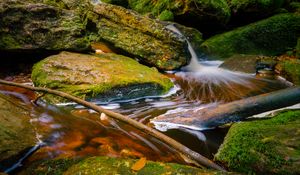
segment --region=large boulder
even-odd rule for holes
[[[300,168],[299,170],[300,160],[300,110],[296,110],[294,111],[285,111],[270,119],[247,122],[235,123],[230,129],[223,143],[215,156],[215,160],[219,161],[228,167],[232,171],[242,172],[248,174],[300,174]]]
[[[134,10],[142,14],[150,13],[153,15],[162,19],[169,19],[164,17],[166,15],[170,16],[170,13],[174,15],[175,21],[185,24],[195,26],[201,26],[202,28],[206,27],[205,24],[210,25],[215,23],[219,24],[223,24],[227,23],[230,17],[230,10],[226,0],[210,1],[212,0],[197,0],[189,1],[191,0],[186,1],[182,0],[168,1],[139,0],[129,0],[129,6]]]
[[[122,54],[130,55],[139,59],[144,63],[165,70],[175,69],[188,64],[190,57],[187,47],[187,44],[184,38],[165,28],[160,22],[150,18],[142,16],[125,8],[103,3],[96,5],[92,4],[87,0],[29,0],[25,1],[17,0],[13,1],[7,0],[1,0],[0,5],[0,51],[17,51],[21,52],[52,51],[64,51],[62,50],[81,52],[86,52],[90,50],[90,42],[106,41],[120,50]]]
[[[201,46],[201,47],[206,54],[217,59],[224,59],[236,54],[242,54],[265,55],[269,56],[278,55],[283,53],[292,48],[296,45],[297,41],[300,31],[300,15],[296,14],[280,14],[258,22],[242,27],[236,29],[225,33],[214,36],[205,41]]]
[[[89,55],[66,52],[61,53],[47,58],[34,65],[32,73],[32,80],[35,85],[60,90],[84,99],[90,99],[94,98],[101,101],[106,102],[113,100],[121,100],[147,96],[159,95],[167,92],[173,85],[171,81],[165,76],[161,74],[154,68],[150,68],[142,65],[130,58],[124,56],[112,54]],[[49,95],[45,98],[54,103],[62,101],[62,99]]]
[[[160,69],[168,70],[175,69],[187,64],[190,58],[190,54],[187,48],[187,43],[183,37],[167,29],[164,25],[157,21],[150,18],[141,16],[134,12],[121,7],[108,4],[101,4],[94,6],[93,12],[91,12],[87,15],[88,23],[94,26],[98,33],[99,39],[106,41],[112,44],[116,47],[138,58],[141,62],[151,66],[154,66]]]
[[[23,174],[55,174],[59,175],[62,174],[67,175],[80,174],[99,175],[97,174],[106,175],[118,174],[121,175],[159,175],[174,174],[193,175],[191,174],[200,175],[214,175],[229,174],[229,173],[214,171],[212,170],[200,169],[193,167],[172,163],[166,163],[147,161],[145,166],[138,171],[134,171],[130,168],[137,162],[137,160],[131,159],[121,159],[105,157],[89,157],[91,158],[77,159],[61,159],[39,162],[36,163],[27,169]]]
[[[33,126],[31,125],[30,120],[31,119],[29,114],[31,109],[27,108],[26,106],[21,103],[17,102],[17,100],[10,97],[4,95],[0,93],[0,153],[0,171],[4,171],[4,169],[9,167],[13,165],[24,153],[34,146],[35,146],[38,141],[36,138],[36,134]]]
[[[65,50],[84,51],[88,50],[90,46],[87,38],[85,35],[85,26],[79,16],[74,14],[72,11],[66,10],[45,4],[18,0],[14,1],[6,0],[2,0],[0,3],[0,50],[11,51],[49,50]]]

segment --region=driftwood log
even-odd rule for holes
[[[47,93],[59,96],[75,102],[86,107],[94,110],[99,113],[104,113],[110,117],[116,119],[132,126],[138,129],[143,132],[152,136],[167,144],[180,153],[191,163],[193,163],[197,166],[204,166],[225,172],[226,170],[212,161],[203,156],[198,153],[193,151],[175,140],[154,129],[147,126],[141,123],[121,114],[108,110],[94,104],[73,96],[63,92],[46,88],[29,86],[18,83],[11,82],[0,79],[0,84],[12,86],[19,87],[42,93]]]
[[[250,116],[261,113],[289,106],[300,103],[300,87],[293,87],[289,88],[248,98],[235,101],[228,103],[197,110],[193,109],[187,111],[168,114],[159,116],[152,120],[153,123],[170,123],[177,124],[184,127],[185,126],[199,128],[211,128],[223,125],[227,123],[239,121],[243,120]]]

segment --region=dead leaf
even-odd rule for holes
[[[143,157],[140,159],[134,164],[133,165],[131,168],[132,170],[137,171],[141,170],[146,164],[147,159],[144,157]]]

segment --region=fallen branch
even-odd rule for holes
[[[113,118],[128,124],[160,140],[169,145],[182,154],[191,160],[193,160],[190,162],[196,162],[207,167],[222,171],[226,171],[224,169],[210,160],[196,152],[195,152],[178,142],[154,129],[147,126],[128,117],[121,114],[117,113],[111,111],[98,106],[94,104],[68,94],[63,92],[46,88],[38,87],[34,87],[21,84],[7,81],[3,80],[0,80],[0,84],[3,84],[13,86],[20,87],[34,91],[45,93],[53,94],[67,99],[73,101],[86,107],[94,110],[98,112],[99,113],[104,113],[112,118]]]
[[[152,120],[153,123],[170,123],[179,124],[182,126],[196,127],[203,128],[211,128],[223,125],[227,123],[243,120],[253,115],[289,106],[300,103],[300,87],[294,87],[285,89],[248,98],[212,107],[196,110],[192,110],[164,115],[159,116]]]

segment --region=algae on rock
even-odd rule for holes
[[[224,59],[229,57],[235,54],[244,54],[263,55],[270,56],[279,55],[285,52],[296,45],[297,41],[300,31],[300,15],[287,13],[288,14],[280,14],[258,22],[247,25],[225,33],[214,36],[205,41],[201,46],[202,50],[211,57],[218,59]]]
[[[32,73],[32,77],[33,83],[37,86],[47,87],[63,91],[78,97],[89,100],[94,99],[105,102],[116,100],[121,100],[147,96],[160,95],[166,93],[174,84],[165,76],[161,74],[154,68],[149,68],[140,64],[136,61],[130,58],[124,56],[113,54],[90,55],[65,52],[59,53],[61,54],[51,56],[34,65]],[[63,99],[53,96],[47,94],[46,99],[55,103],[63,101]]]
[[[289,111],[284,111],[269,119],[237,123],[232,126],[227,134],[223,143],[215,156],[215,160],[219,161],[228,167],[232,171],[236,171],[245,173],[270,174],[300,174],[299,164],[300,165],[300,110],[291,110]]]
[[[113,174],[126,175],[160,175],[173,174],[196,175],[215,175],[230,174],[228,173],[210,170],[200,169],[193,167],[172,163],[166,163],[147,161],[146,165],[140,170],[136,172],[130,169],[137,160],[131,159],[123,159],[104,157],[88,157],[90,158],[74,159],[61,159],[46,161],[38,163],[28,168],[24,174],[54,174],[61,175],[59,174],[70,175],[76,174],[103,175],[109,175]]]

